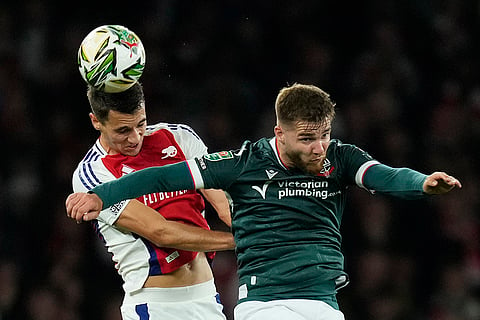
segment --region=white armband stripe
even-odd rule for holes
[[[98,217],[99,220],[101,220],[110,225],[113,225],[118,219],[121,214],[129,203],[130,199],[128,200],[123,200],[113,205],[112,206],[101,211]]]
[[[194,183],[194,188],[197,189],[203,189],[204,187],[204,183],[203,178],[201,174],[195,159],[189,159],[191,160],[186,160],[188,166]]]
[[[378,164],[379,164],[379,162],[375,160],[370,160],[361,165],[357,172],[355,176],[355,181],[358,186],[365,189],[367,188],[363,185],[363,180],[365,172],[372,166]]]

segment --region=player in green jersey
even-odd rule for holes
[[[235,312],[235,320],[302,319],[345,319],[336,302],[336,291],[349,281],[344,271],[340,229],[348,185],[356,185],[372,193],[378,192],[408,199],[423,197],[429,194],[442,194],[462,185],[457,179],[442,172],[436,172],[428,176],[408,168],[392,168],[373,159],[369,154],[357,147],[331,138],[331,125],[335,115],[335,105],[327,94],[316,86],[296,84],[280,91],[275,106],[277,121],[273,138],[260,140],[254,143],[247,141],[238,150],[213,153],[200,158],[164,167],[154,167],[132,173],[112,182],[103,184],[91,190],[92,194],[72,194],[67,200],[67,214],[78,221],[95,218],[99,211],[123,200],[154,192],[194,188],[216,188],[226,190],[232,201],[232,230],[235,238],[239,281],[239,300]]]

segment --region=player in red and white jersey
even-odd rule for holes
[[[93,223],[96,231],[111,254],[116,267],[124,282],[125,296],[121,309],[123,319],[225,319],[215,286],[209,262],[214,256],[213,250],[227,250],[235,247],[231,233],[210,230],[204,215],[205,204],[202,196],[194,190],[182,190],[174,192],[156,193],[141,196],[135,200],[122,201],[104,210]],[[100,136],[73,173],[73,192],[86,192],[100,184],[147,167],[167,165],[207,154],[207,147],[190,126],[162,123],[147,127],[143,90],[139,83],[121,93],[105,93],[89,87],[88,97],[93,112],[89,114],[94,128],[100,131]],[[230,225],[229,206],[223,191],[210,189],[201,191],[217,211],[224,222]]]

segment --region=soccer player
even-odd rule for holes
[[[102,211],[94,222],[95,228],[110,253],[117,269],[124,281],[123,288],[126,293],[121,308],[122,319],[225,319],[215,286],[209,261],[214,257],[214,252],[197,252],[206,251],[234,249],[233,235],[229,232],[211,231],[204,217],[205,204],[202,196],[191,187],[170,192],[154,192],[143,195],[134,200],[120,201]],[[138,82],[132,88],[120,93],[106,93],[89,86],[87,94],[92,110],[90,117],[93,127],[100,132],[100,136],[73,173],[73,188],[75,192],[85,192],[101,184],[150,166],[161,166],[203,156],[207,153],[207,147],[189,126],[163,123],[147,126],[144,92]],[[229,202],[222,190],[200,190],[217,210],[220,217],[226,224],[230,224]]]
[[[331,128],[335,113],[335,106],[328,94],[316,86],[297,84],[280,90],[275,103],[276,116],[275,137],[268,139],[264,138],[254,143],[247,141],[238,150],[219,152],[165,167],[142,170],[107,184],[103,184],[91,190],[91,194],[72,194],[67,200],[67,214],[78,220],[93,218],[101,210],[121,200],[152,192],[169,191],[190,188],[223,188],[233,201],[232,228],[235,237],[239,280],[238,303],[235,309],[235,320],[322,319],[345,319],[336,300],[337,290],[348,283],[348,277],[344,270],[344,258],[342,254],[340,229],[348,185],[355,185],[372,193],[377,192],[408,199],[423,197],[429,194],[442,194],[462,185],[457,179],[442,172],[436,172],[428,176],[408,168],[393,168],[380,163],[358,147],[331,138]]]

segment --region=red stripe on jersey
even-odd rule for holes
[[[283,161],[280,156],[280,152],[278,146],[278,141],[279,140],[275,139],[275,145],[278,157],[278,158],[283,166],[287,169],[290,170],[290,169]]]

